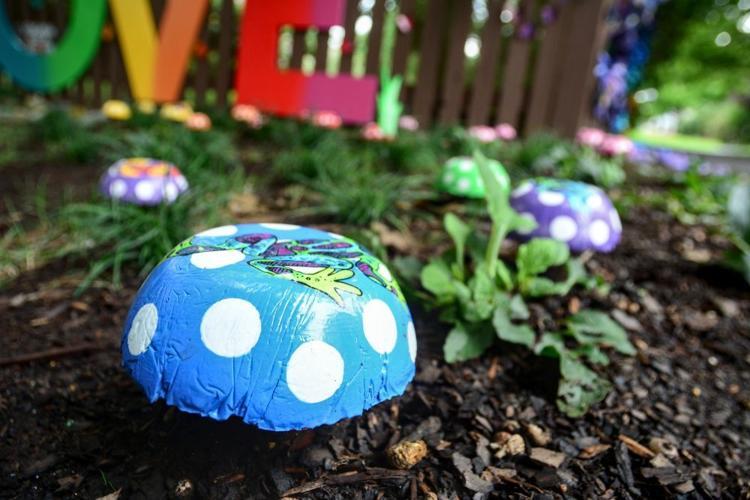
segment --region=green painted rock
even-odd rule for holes
[[[471,198],[483,198],[485,194],[485,189],[478,166],[472,157],[464,156],[466,157],[454,157],[448,160],[443,167],[438,184],[438,189],[443,192],[456,196]],[[494,172],[506,192],[510,192],[510,179],[506,171],[500,162],[489,159],[488,163]]]

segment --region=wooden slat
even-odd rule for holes
[[[446,19],[447,0],[433,0],[428,4],[427,15],[421,39],[419,70],[417,82],[414,91],[412,109],[421,126],[426,127],[432,123],[433,119],[434,103],[437,91],[438,76],[444,30],[443,25]]]
[[[539,51],[535,65],[530,97],[524,128],[524,133],[528,135],[549,127],[551,120],[551,116],[555,102],[554,98],[562,69],[560,54],[564,49],[564,34],[569,32],[569,25],[570,17],[558,12],[558,19],[546,29],[541,38]]]
[[[499,18],[504,6],[504,0],[490,0],[488,7],[489,14],[481,35],[481,47],[480,58],[477,64],[469,106],[467,121],[469,125],[487,124],[491,114],[492,100],[496,86],[496,77],[501,45],[501,33],[502,23]]]
[[[203,108],[206,103],[206,93],[209,82],[209,74],[208,53],[204,57],[197,59],[196,64],[195,84],[194,88],[195,92],[195,104],[197,108]],[[200,35],[199,40],[209,48],[208,25],[208,15],[207,15]],[[208,14],[210,15],[210,9]]]
[[[399,30],[396,30],[396,38],[394,46],[393,63],[392,70],[393,74],[405,74],[409,56],[411,52],[413,40],[413,29],[407,33],[403,33]],[[407,16],[413,23],[415,11],[415,0],[402,0],[400,4],[400,13]]]
[[[218,107],[227,107],[228,93],[232,81],[234,54],[232,53],[235,28],[235,23],[234,4],[233,0],[222,0],[220,15],[220,22],[221,30],[219,42],[219,61],[216,81],[217,103]]]
[[[598,48],[594,43],[597,39],[597,29],[577,29],[571,31],[567,49],[564,55],[565,70],[562,74],[559,86],[559,96],[556,105],[552,124],[555,130],[563,136],[572,138],[575,134],[582,111],[586,105],[589,94],[587,94],[587,83],[590,79],[590,75]],[[575,20],[576,26],[587,26],[592,27],[601,26],[605,10],[605,0],[582,0],[569,4],[566,8],[571,10],[570,14]]]
[[[502,79],[501,96],[497,113],[498,122],[509,123],[518,129],[523,104],[524,86],[531,50],[531,44],[527,40],[522,40],[516,36],[511,41]],[[519,10],[526,20],[525,13],[530,11],[532,0],[521,0]]]
[[[442,124],[453,124],[457,122],[464,103],[465,71],[465,60],[464,47],[471,25],[472,0],[454,0],[451,15],[451,28],[450,37],[448,42],[447,61],[444,72],[442,89],[442,103],[439,120]]]
[[[327,30],[319,30],[317,37],[315,57],[315,65],[316,71],[321,72],[325,72],[326,68],[328,45],[328,38],[329,38]]]
[[[293,40],[292,51],[290,59],[290,69],[300,70],[302,64],[302,59],[306,52],[306,31],[299,31],[295,30],[293,33]]]
[[[368,37],[368,46],[366,64],[366,74],[379,75],[380,61],[380,52],[382,43],[385,8],[385,0],[376,0],[372,10],[372,28]]]
[[[347,3],[344,26],[345,34],[344,43],[350,44],[350,50],[346,51],[342,51],[339,73],[343,74],[347,74],[351,73],[351,67],[354,45],[355,36],[354,27],[357,18],[359,14],[358,4],[360,0],[347,0],[346,5]]]

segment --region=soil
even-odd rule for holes
[[[633,358],[614,356],[605,371],[615,386],[607,398],[580,419],[566,418],[554,404],[556,366],[509,345],[500,343],[481,359],[454,365],[442,363],[439,348],[445,329],[427,313],[414,309],[420,346],[417,377],[403,396],[377,406],[363,416],[313,430],[284,433],[262,432],[235,419],[223,423],[183,413],[160,403],[151,405],[120,367],[119,342],[124,318],[140,280],[130,275],[121,290],[99,283],[81,297],[73,297],[86,263],[61,261],[22,276],[0,295],[0,496],[15,498],[79,497],[88,498],[190,498],[481,498],[485,496],[525,498],[739,497],[750,492],[750,291],[739,275],[715,265],[728,243],[702,226],[684,227],[663,213],[636,208],[625,217],[625,239],[612,255],[595,255],[587,265],[613,284],[607,297],[580,292],[564,300],[555,299],[533,309],[539,321],[585,306],[608,311],[628,329],[639,353]],[[425,441],[428,454],[408,470],[397,469],[389,462],[387,450],[402,441]]]

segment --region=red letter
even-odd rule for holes
[[[355,78],[349,75],[330,77],[322,73],[306,76],[297,70],[281,72],[277,66],[278,39],[280,28],[284,25],[291,25],[296,29],[304,29],[312,26],[322,29],[343,24],[344,0],[247,0],[242,22],[237,67],[236,89],[238,103],[254,105],[260,109],[274,114],[298,116],[304,111],[332,111],[338,113],[346,123],[365,123],[373,120],[377,82],[376,77]]]

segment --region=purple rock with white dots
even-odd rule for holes
[[[575,181],[541,178],[526,181],[513,191],[510,202],[512,207],[523,216],[535,220],[537,228],[525,234],[517,233],[512,234],[517,239],[523,241],[536,237],[548,237],[567,243],[572,252],[580,252],[591,250],[602,252],[612,251],[620,241],[622,230],[620,218],[608,196],[598,187]]]
[[[104,196],[124,202],[147,206],[173,202],[188,189],[188,183],[185,177],[175,165],[164,161],[148,158],[126,158],[118,161],[108,168],[101,178],[100,189]]]

